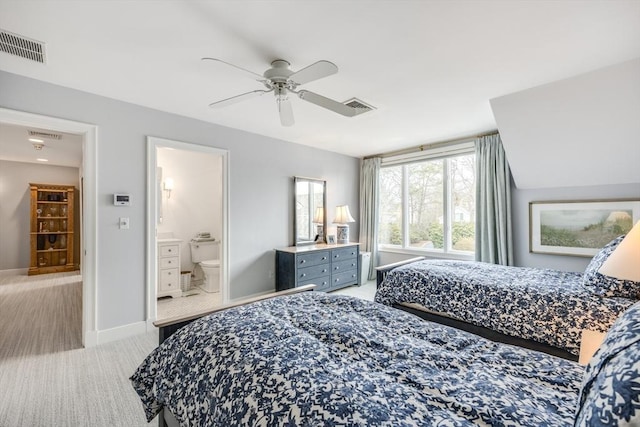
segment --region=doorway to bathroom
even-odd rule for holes
[[[200,312],[228,302],[228,282],[228,150],[177,141],[148,137],[148,144],[148,289],[147,322]]]

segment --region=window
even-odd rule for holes
[[[465,149],[457,149],[454,154],[435,156],[426,155],[423,159],[412,158],[404,161],[396,159],[384,161],[380,171],[379,228],[378,242],[381,249],[387,248],[446,253],[470,254],[474,252],[475,242],[475,156],[470,145],[465,145]]]

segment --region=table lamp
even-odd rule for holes
[[[348,205],[342,205],[336,207],[336,212],[334,222],[332,223],[337,224],[337,244],[345,244],[349,243],[349,227],[348,223],[355,222],[355,219],[351,216]]]

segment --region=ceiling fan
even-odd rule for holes
[[[342,115],[350,117],[357,115],[358,111],[354,108],[307,90],[297,90],[298,86],[335,74],[339,70],[336,65],[324,59],[297,71],[290,70],[290,62],[281,59],[275,60],[271,63],[271,67],[261,75],[238,66],[216,58],[205,57],[201,60],[216,61],[233,67],[249,74],[264,85],[267,89],[255,90],[208,104],[213,108],[223,107],[241,101],[273,92],[276,98],[281,124],[285,126],[292,126],[294,122],[293,112],[288,93],[292,93],[304,100]]]

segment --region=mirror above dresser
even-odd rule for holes
[[[325,242],[326,220],[326,181],[319,179],[300,177],[296,176],[294,179],[294,245],[298,246],[305,245],[309,245]]]

